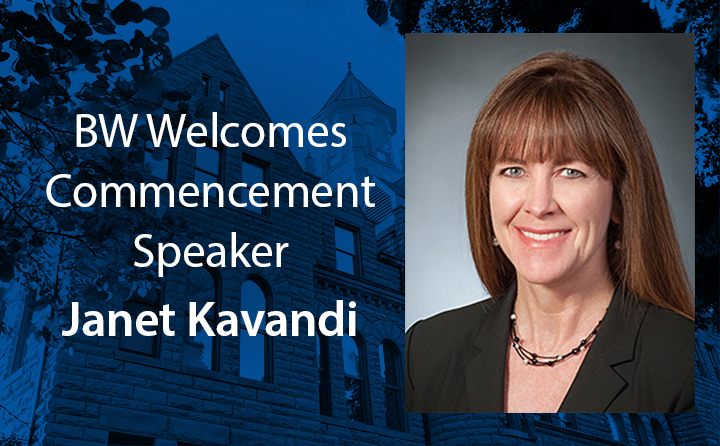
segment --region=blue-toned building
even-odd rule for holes
[[[160,287],[133,294],[123,309],[134,315],[166,305],[177,312],[171,323],[176,336],[122,336],[86,337],[77,333],[60,352],[45,349],[26,328],[33,318],[47,317],[30,310],[36,295],[13,299],[7,320],[16,322],[1,342],[14,348],[4,350],[0,366],[2,403],[9,411],[0,411],[3,433],[16,433],[22,438],[35,437],[45,445],[166,444],[201,445],[357,443],[364,444],[416,444],[423,441],[420,416],[406,417],[402,404],[402,357],[404,339],[402,232],[402,170],[390,141],[397,127],[395,109],[385,105],[349,72],[341,90],[319,112],[318,122],[347,122],[346,135],[352,144],[318,155],[321,172],[336,169],[322,182],[353,182],[375,173],[375,160],[394,173],[385,186],[382,214],[374,217],[397,222],[381,233],[360,207],[299,207],[289,207],[287,192],[280,207],[219,207],[216,195],[208,208],[174,208],[167,212],[181,212],[198,235],[194,241],[204,246],[220,242],[230,251],[230,234],[235,232],[239,243],[290,243],[283,252],[282,267],[190,268],[183,266],[169,269]],[[145,165],[159,183],[218,183],[227,188],[236,183],[304,183],[310,188],[321,181],[309,156],[300,164],[289,149],[266,140],[260,147],[193,147],[184,142],[168,157],[159,161],[148,147]],[[191,85],[202,86],[193,101],[215,98],[220,102],[219,123],[260,123],[267,134],[271,119],[217,35],[178,55],[169,69],[158,73],[169,91]],[[221,311],[284,311],[306,311],[317,317],[323,312],[335,310],[337,300],[345,301],[344,327],[348,327],[348,302],[356,302],[358,336],[308,337],[305,319],[299,336],[269,336],[262,325],[257,336],[249,336],[242,319],[238,337],[188,336],[188,302],[214,302],[211,320]],[[227,140],[242,141],[239,129],[229,129]]]
[[[328,125],[345,122],[347,145],[313,150],[301,162],[283,145],[251,147],[193,147],[184,143],[159,162],[149,148],[145,160],[157,182],[186,183],[305,183],[309,188],[317,183],[360,182],[367,176],[376,185],[370,198],[376,207],[289,207],[287,195],[280,207],[177,208],[199,234],[197,243],[228,243],[232,231],[242,243],[289,243],[281,267],[191,268],[179,266],[170,270],[159,288],[136,293],[123,306],[132,315],[168,304],[177,312],[171,324],[176,336],[141,337],[137,336],[73,337],[67,350],[48,349],[29,329],[31,320],[49,316],[32,310],[36,295],[24,295],[14,288],[5,292],[6,321],[11,325],[0,337],[0,434],[0,444],[25,444],[30,437],[47,446],[156,445],[423,445],[540,445],[717,444],[718,343],[716,334],[699,333],[696,347],[698,415],[569,414],[515,415],[405,414],[403,405],[404,309],[404,148],[392,147],[392,137],[398,126],[395,110],[364,85],[349,66],[345,77],[312,121]],[[175,57],[172,67],[160,74],[170,91],[194,83],[203,87],[200,96],[217,99],[221,105],[220,123],[260,123],[267,132],[271,118],[217,35]],[[188,336],[188,302],[215,302],[210,320],[221,311],[307,311],[316,316],[335,309],[337,300],[345,301],[344,320],[347,325],[349,301],[356,302],[357,336],[309,336],[304,328],[298,336],[269,336],[262,325],[254,337],[242,323],[237,337]],[[238,130],[230,130],[228,140],[241,140]]]

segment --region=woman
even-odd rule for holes
[[[651,143],[634,107],[618,82],[598,63],[566,53],[544,53],[522,64],[507,75],[493,91],[476,120],[468,150],[466,180],[466,205],[470,242],[477,271],[493,299],[435,316],[412,326],[406,337],[406,407],[412,412],[694,412],[693,300]]]

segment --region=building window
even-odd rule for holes
[[[196,313],[200,314],[205,305],[210,302],[214,304],[204,317],[214,332],[217,322],[217,314],[221,311],[218,307],[221,300],[221,278],[218,268],[205,267],[189,267],[186,275],[187,295],[192,296],[192,300],[196,305]],[[217,370],[218,366],[219,336],[212,337],[207,334],[200,324],[196,324],[196,336],[190,336],[189,317],[184,335],[183,354],[183,364],[209,370]]]
[[[222,83],[220,83],[220,96],[219,98],[221,106],[221,109],[224,114],[228,115],[230,111],[229,102],[229,85]]]
[[[522,429],[521,414],[513,414],[509,413],[504,416],[505,417],[500,419],[501,423],[501,427],[504,427],[509,429],[518,430]]]
[[[664,429],[658,420],[654,418],[652,418],[650,423],[653,434],[655,441],[657,445],[667,445],[669,444],[666,433]]]
[[[210,76],[203,74],[202,77],[202,82],[204,95],[207,97],[211,97],[212,93],[212,79]]]
[[[250,188],[256,184],[266,184],[266,176],[267,170],[265,166],[250,160],[244,159],[242,163],[242,169],[241,173],[242,177],[242,182],[246,184],[248,188],[242,188],[242,203],[247,203],[246,209],[259,214],[266,214],[268,199],[267,195],[261,197],[255,196],[254,198],[254,202],[264,204],[264,206],[256,206],[251,203],[249,197]],[[259,188],[255,191],[260,194],[263,190]]]
[[[206,146],[196,148],[196,161],[194,177],[194,182],[197,186],[202,197],[204,184],[210,184],[214,183],[221,184],[220,171],[220,162],[221,154],[220,149]],[[209,188],[209,196],[217,198],[218,194],[217,188]]]
[[[321,334],[316,332],[315,340],[316,342],[316,353],[317,359],[320,414],[327,416],[332,416],[332,412],[331,391],[329,375],[329,350],[327,337]]]
[[[359,335],[352,337],[346,334],[342,338],[343,356],[345,380],[345,391],[346,413],[347,419],[370,424],[370,419],[368,411],[366,382],[365,375],[365,360],[364,343]]]
[[[715,349],[712,345],[706,344],[705,343],[705,347],[709,357],[711,366],[714,372],[716,380],[720,381],[720,369],[718,363],[717,353]]]
[[[703,360],[702,353],[700,349],[697,341],[695,341],[695,361],[696,367],[700,376],[707,376],[707,371],[705,367],[705,364]]]
[[[154,445],[154,438],[124,433],[114,432],[109,432],[108,439],[108,446],[150,446]]]
[[[121,350],[152,357],[157,357],[159,353],[159,344],[160,336],[143,336],[136,331],[136,324],[130,323],[131,336],[125,336],[124,320],[120,327],[119,349]],[[155,313],[156,315],[161,307],[161,301],[164,294],[164,286],[158,288],[154,288],[150,290],[143,296],[136,294],[123,304],[123,311],[129,313],[131,321],[136,321],[139,314],[143,312],[148,311]]]
[[[266,333],[266,320],[264,316],[255,326],[259,312],[270,312],[269,300],[267,294],[255,280],[251,279],[243,283],[241,289],[241,311],[246,311],[250,316],[253,326],[247,326],[244,319],[240,318],[240,369],[239,373],[241,377],[262,381],[270,382],[271,356],[270,339]]]
[[[20,324],[16,341],[12,367],[12,374],[20,368],[21,368],[27,351],[27,344],[31,334],[33,332],[31,323],[33,315],[33,307],[34,307],[37,295],[37,291],[31,290],[25,295],[24,305],[22,311],[22,318]]]
[[[358,270],[357,251],[357,232],[344,226],[335,225],[335,232],[336,256],[336,269],[349,274],[356,275]]]
[[[677,432],[673,423],[673,414],[669,414],[667,412],[664,416],[665,423],[670,433],[670,435],[672,440],[672,444],[677,445],[679,444]]]
[[[175,151],[168,144],[162,144],[161,146],[156,148],[151,145],[145,148],[145,154],[144,163],[152,169],[148,173],[163,180],[172,181],[170,168],[172,160]]]
[[[629,414],[630,423],[635,437],[635,441],[637,445],[647,445],[649,444],[647,436],[643,422],[641,418],[636,414]]]
[[[620,442],[627,442],[628,440],[623,420],[622,415],[615,413],[611,414],[605,414],[607,415],[613,439]]]
[[[405,430],[405,418],[401,390],[400,372],[401,368],[399,350],[393,342],[386,339],[382,341],[379,347],[379,352],[380,362],[385,398],[385,422],[387,428],[401,431]]]

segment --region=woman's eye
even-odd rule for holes
[[[562,175],[569,178],[576,178],[585,177],[584,173],[578,170],[570,168],[564,168],[562,171]]]
[[[507,176],[514,177],[521,176],[524,172],[522,168],[518,167],[510,167],[502,170],[502,174]]]

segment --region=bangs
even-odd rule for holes
[[[497,113],[492,117],[487,141],[488,155],[491,168],[501,161],[520,160],[529,163],[543,163],[547,161],[559,164],[575,161],[580,161],[594,168],[605,178],[611,178],[619,165],[611,143],[613,137],[607,132],[612,125],[596,104],[570,81],[559,79],[539,83],[537,79],[530,78],[516,86],[514,93],[508,95],[499,107],[494,108]]]

